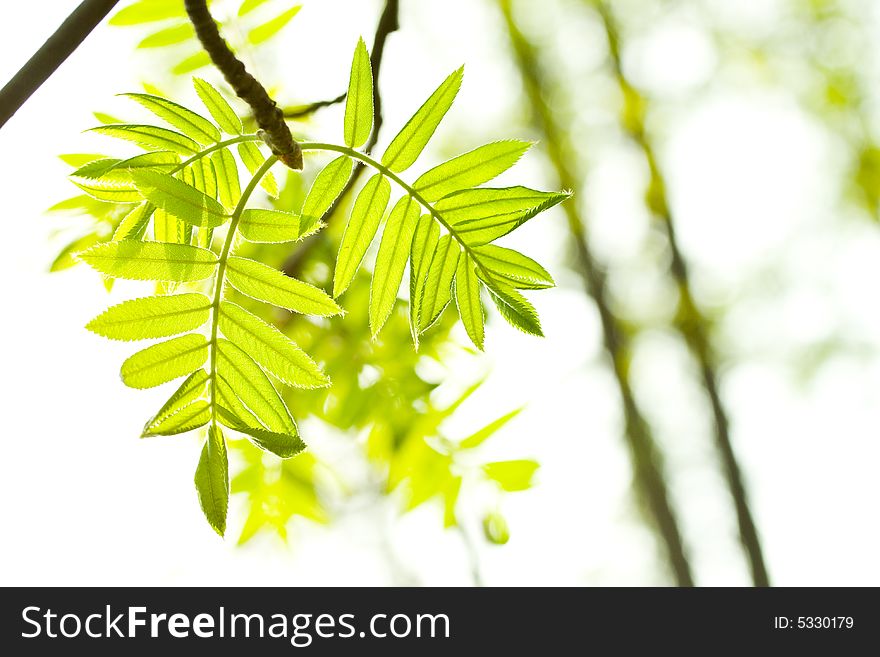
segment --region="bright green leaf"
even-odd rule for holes
[[[240,119],[235,111],[224,98],[220,92],[207,82],[199,78],[193,78],[193,84],[197,94],[211,115],[223,131],[232,135],[237,135],[243,133],[243,127]]]
[[[219,427],[213,425],[209,428],[208,436],[201,453],[194,480],[202,510],[211,527],[222,537],[225,533],[228,509],[229,485],[227,448],[224,437]]]
[[[241,197],[241,191],[237,164],[233,155],[228,149],[223,148],[210,155],[216,174],[220,202],[228,211],[232,211]]]
[[[159,208],[194,226],[215,228],[226,222],[230,217],[221,204],[206,194],[168,174],[151,170],[138,170],[132,172],[132,179],[141,194]]]
[[[243,212],[239,225],[240,232],[248,241],[264,243],[281,243],[299,240],[304,236],[300,229],[301,216],[297,214],[277,210],[255,209],[248,209]]]
[[[90,131],[95,132],[134,143],[146,149],[167,150],[186,155],[196,154],[200,149],[200,145],[195,141],[184,135],[174,131],[155,126],[132,124],[111,124],[90,129]]]
[[[480,283],[475,271],[475,265],[469,254],[463,254],[459,262],[454,284],[455,288],[455,299],[460,317],[468,335],[475,346],[481,351],[484,347],[484,315],[480,292]]]
[[[217,257],[212,251],[188,245],[157,242],[143,242],[136,240],[122,240],[117,242],[111,242],[99,244],[80,254],[79,258],[98,271],[112,277],[133,280],[145,280],[185,282],[202,280],[213,275],[217,265]]]
[[[305,388],[314,388],[323,387],[329,384],[329,380],[318,365],[291,340],[277,329],[234,303],[225,301],[221,303],[220,329],[228,339],[246,351],[256,362],[282,382],[288,385]]]
[[[395,204],[386,223],[378,252],[371,285],[369,312],[369,319],[372,336],[376,337],[392,312],[410,253],[413,236],[419,217],[420,205],[409,196],[404,196]]]
[[[256,45],[265,42],[276,34],[287,25],[290,21],[301,9],[300,4],[295,6],[272,19],[252,29],[248,34],[248,39],[250,43]]]
[[[419,331],[423,332],[435,322],[451,299],[453,280],[455,276],[461,251],[458,243],[449,235],[444,235],[440,239],[436,250],[431,260],[423,290],[420,306],[419,325]]]
[[[298,313],[322,316],[330,316],[342,313],[341,308],[323,291],[306,283],[290,277],[275,269],[259,262],[236,256],[228,258],[228,279],[231,285],[241,293],[251,297]]]
[[[412,165],[425,147],[455,99],[462,82],[463,67],[451,74],[437,89],[419,109],[392,141],[384,153],[381,162],[393,171],[400,172]]]
[[[456,233],[469,245],[478,245],[485,244],[507,234],[536,215],[567,199],[570,195],[566,193],[543,192],[518,186],[506,188],[479,188],[454,193],[438,201],[435,206],[436,210],[451,224]]]
[[[138,0],[117,12],[109,21],[110,25],[121,26],[129,26],[186,16],[182,3],[178,0]]]
[[[148,297],[129,300],[111,307],[85,325],[90,331],[107,338],[126,341],[166,337],[194,330],[205,323],[209,318],[211,302],[205,295],[196,293],[186,293],[173,295]]]
[[[208,344],[206,338],[199,334],[187,334],[149,347],[136,353],[124,361],[121,370],[122,381],[128,386],[134,388],[150,388],[191,373],[202,366],[208,358]]]
[[[410,322],[414,343],[418,346],[420,307],[425,283],[433,255],[436,250],[440,236],[440,229],[431,215],[423,215],[419,220],[413,238],[410,257]]]
[[[170,418],[191,405],[197,400],[204,399],[207,394],[209,379],[207,372],[203,369],[199,369],[188,377],[162,407],[145,425],[142,435],[146,437],[154,435],[167,435],[156,430],[162,427],[181,426],[177,423],[169,422]]]
[[[520,413],[522,409],[518,408],[502,416],[491,422],[463,440],[459,444],[459,448],[464,449],[472,449],[478,447]]]
[[[345,187],[351,174],[353,166],[351,159],[347,156],[342,156],[335,159],[325,166],[323,170],[317,175],[304,201],[302,211],[302,221],[303,231],[318,224],[336,199]]]
[[[252,358],[235,344],[225,339],[217,339],[217,375],[222,377],[234,393],[247,407],[270,431],[298,435],[296,426],[285,404],[267,376]]]
[[[171,68],[171,72],[175,75],[182,75],[190,73],[194,71],[211,65],[212,61],[208,53],[202,49],[188,56],[181,60]]]
[[[195,33],[190,22],[187,22],[164,28],[149,35],[140,41],[136,48],[144,49],[162,47],[173,45],[184,42],[195,37]]]
[[[486,283],[490,292],[490,296],[504,319],[514,327],[528,334],[539,336],[543,336],[538,315],[536,311],[529,301],[515,289],[494,279],[490,281],[482,280]]]
[[[351,69],[344,119],[344,136],[345,142],[349,147],[357,148],[366,143],[372,130],[373,118],[373,83],[370,57],[362,37],[358,43],[355,50]]]
[[[258,169],[265,163],[266,158],[262,153],[254,142],[243,142],[238,144],[238,150],[242,161],[251,174],[255,174]],[[279,193],[279,189],[276,180],[271,172],[266,172],[260,181],[260,184],[271,197],[278,197]]]
[[[532,460],[511,460],[484,464],[483,469],[487,477],[497,482],[503,490],[510,492],[526,490],[532,486],[532,479],[540,464]]]
[[[164,98],[148,94],[136,93],[129,93],[124,95],[132,99],[140,104],[157,116],[179,130],[185,135],[203,145],[208,145],[220,141],[221,135],[216,126],[200,115],[178,104]]]
[[[346,227],[341,241],[334,274],[333,296],[338,297],[348,288],[375,235],[389,200],[391,191],[390,182],[380,174],[376,174],[366,183],[355,201],[349,221]]]
[[[516,140],[508,140],[490,143],[456,157],[431,169],[418,178],[413,186],[425,200],[434,201],[454,192],[478,186],[490,181],[514,165],[527,150],[531,147],[533,143]]]
[[[520,289],[542,289],[553,287],[555,283],[549,273],[539,264],[530,258],[514,250],[490,244],[474,248],[474,252],[481,265],[490,271],[496,279],[499,279],[511,286]]]

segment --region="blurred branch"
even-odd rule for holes
[[[0,129],[41,85],[45,82],[106,16],[119,0],[84,0],[64,21],[28,61],[0,91]]]
[[[222,37],[205,0],[185,0],[185,8],[202,46],[238,96],[250,106],[260,128],[265,132],[266,140],[272,151],[284,164],[293,169],[302,169],[302,153],[284,120],[283,113],[260,82],[255,79],[246,69],[244,65],[234,54]]]
[[[645,121],[647,102],[631,84],[624,73],[621,59],[619,31],[606,0],[593,0],[602,21],[608,41],[612,68],[625,103],[622,126],[641,151],[649,166],[650,180],[647,201],[650,209],[663,228],[671,254],[670,273],[679,291],[680,301],[674,322],[676,330],[681,334],[698,365],[703,385],[710,404],[714,423],[715,445],[722,464],[726,483],[735,506],[741,542],[749,562],[754,586],[769,586],[769,579],[758,534],[750,508],[741,470],[731,442],[728,416],[720,397],[718,367],[710,342],[710,329],[693,296],[688,267],[679,245],[672,213],[669,206],[665,178],[658,164],[654,148],[646,131]]]
[[[575,246],[579,270],[585,289],[595,302],[602,325],[604,347],[612,365],[622,402],[625,427],[624,435],[633,467],[635,487],[647,506],[654,525],[665,546],[668,561],[679,586],[693,586],[693,580],[676,513],[672,505],[665,478],[662,456],[651,431],[637,403],[629,378],[630,343],[619,319],[614,315],[609,302],[605,276],[590,249],[586,226],[581,216],[576,202],[563,203],[571,237]],[[570,163],[574,160],[567,151],[564,127],[559,124],[547,101],[544,80],[535,48],[518,28],[512,14],[509,0],[499,0],[525,90],[550,160],[562,187],[574,191],[576,200],[583,188]]]
[[[373,81],[374,113],[372,134],[363,149],[369,154],[376,143],[383,122],[382,101],[379,84],[379,78],[387,37],[393,32],[399,29],[399,0],[387,0],[376,28],[371,55],[371,65]],[[283,271],[290,276],[296,276],[316,241],[324,238],[323,233],[318,234],[306,239],[290,256],[283,266]],[[357,162],[348,181],[340,194],[325,214],[321,221],[326,221],[333,216],[339,206],[345,199],[357,182],[364,169],[363,163]]]
[[[472,537],[466,528],[460,522],[456,522],[455,528],[460,535],[464,546],[472,577],[473,586],[481,588],[485,586],[480,566],[479,553],[476,545]]]
[[[285,119],[300,119],[310,115],[315,112],[323,108],[328,107],[343,102],[348,94],[344,93],[332,99],[313,102],[305,105],[286,108],[282,111]]]

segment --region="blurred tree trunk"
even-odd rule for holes
[[[664,546],[668,563],[679,586],[690,586],[694,584],[676,512],[671,501],[665,477],[662,454],[638,405],[630,382],[628,369],[631,353],[629,339],[621,323],[610,307],[604,274],[591,251],[586,228],[578,207],[578,196],[582,190],[581,179],[574,171],[574,159],[568,151],[565,132],[547,102],[547,91],[535,48],[517,26],[510,7],[510,0],[499,0],[520,74],[536,125],[561,187],[575,192],[575,199],[562,205],[576,252],[578,269],[586,291],[596,304],[602,326],[604,347],[616,378],[623,408],[625,440],[633,468],[635,488],[647,509],[653,525]]]

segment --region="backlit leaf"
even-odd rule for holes
[[[98,271],[112,277],[133,280],[148,280],[184,282],[201,280],[213,276],[217,263],[217,256],[209,250],[187,245],[156,242],[143,242],[136,240],[122,240],[97,245],[80,254],[79,258]]]
[[[474,345],[481,351],[484,347],[484,316],[480,293],[480,283],[475,271],[475,265],[471,258],[468,254],[463,254],[459,261],[454,284],[455,288],[455,298],[460,317],[467,333]]]
[[[254,142],[243,142],[238,144],[238,150],[242,161],[251,174],[255,174],[258,169],[265,163],[266,158],[262,153]],[[270,196],[277,197],[279,193],[277,182],[271,172],[266,172],[260,181],[260,184]]]
[[[344,188],[351,174],[353,166],[351,159],[347,156],[341,156],[329,162],[316,177],[304,201],[302,211],[302,224],[304,231],[318,224]]]
[[[166,150],[186,155],[196,154],[200,150],[200,146],[197,142],[186,136],[171,130],[155,126],[132,124],[112,124],[93,128],[89,131],[95,132],[134,143],[146,149],[153,150]]]
[[[449,235],[444,235],[439,241],[428,271],[420,304],[419,327],[420,332],[424,331],[435,322],[451,299],[452,289],[452,283],[457,270],[460,253],[459,244]]]
[[[148,94],[136,93],[123,94],[134,100],[178,130],[185,135],[201,144],[206,145],[218,142],[221,138],[220,131],[211,122],[194,112],[178,104],[164,98]]]
[[[202,510],[211,527],[222,537],[225,533],[228,508],[229,485],[227,449],[224,437],[219,427],[213,425],[209,428],[208,435],[201,453],[194,480]]]
[[[349,147],[356,148],[362,146],[368,139],[372,130],[373,118],[373,83],[370,57],[362,37],[356,47],[352,63],[344,117],[344,136],[345,142]]]
[[[124,361],[121,370],[122,381],[128,386],[134,388],[147,388],[156,386],[179,377],[189,374],[202,366],[208,358],[208,344],[206,338],[199,334],[187,334],[149,347],[136,353]]]
[[[197,94],[211,115],[223,131],[232,135],[237,135],[243,133],[243,127],[240,119],[235,111],[224,98],[220,92],[207,82],[199,78],[193,78],[193,84]]]
[[[132,179],[142,195],[158,207],[195,227],[218,227],[227,221],[229,217],[222,205],[210,196],[168,174],[151,170],[138,170],[132,172]]]
[[[228,339],[246,351],[256,362],[282,382],[288,385],[305,388],[315,388],[329,385],[329,380],[318,365],[289,338],[274,327],[234,303],[225,301],[221,303],[220,329]]]
[[[531,487],[533,477],[539,466],[537,462],[530,460],[511,460],[484,464],[483,469],[487,477],[497,482],[503,490],[510,492],[522,491]]]
[[[338,297],[348,288],[375,235],[389,200],[391,190],[390,183],[380,174],[376,174],[364,185],[355,202],[341,241],[334,274],[333,296]]]
[[[329,316],[339,314],[343,311],[325,292],[311,285],[287,276],[278,270],[256,261],[232,255],[228,260],[228,279],[231,285],[240,292],[255,299],[300,313],[321,316]]]
[[[409,256],[414,232],[419,219],[420,207],[410,196],[404,196],[395,205],[386,223],[378,252],[371,285],[369,316],[371,332],[374,337],[378,334],[392,312]]]
[[[272,19],[252,29],[248,34],[248,41],[252,44],[256,45],[264,42],[271,38],[287,25],[290,21],[301,9],[301,5],[296,5]]]
[[[209,318],[211,302],[205,295],[196,293],[186,293],[173,295],[148,297],[129,300],[111,307],[90,321],[85,327],[91,331],[104,337],[119,340],[135,340],[166,337],[194,330],[205,323]]]
[[[216,174],[219,198],[220,202],[228,211],[232,211],[241,197],[241,191],[237,164],[233,155],[228,149],[223,148],[210,155]]]
[[[420,308],[425,283],[433,255],[436,250],[440,236],[439,227],[431,215],[423,215],[419,220],[413,238],[410,257],[410,321],[413,338],[417,347],[418,343]]]
[[[542,289],[553,287],[555,283],[549,273],[539,264],[530,258],[514,250],[490,244],[474,248],[474,251],[482,266],[489,270],[496,279],[500,279],[515,288],[524,289]]]
[[[381,162],[393,171],[400,172],[406,169],[414,163],[432,136],[453,102],[461,85],[463,74],[463,67],[451,74],[435,91],[419,109],[391,142],[383,155]]]
[[[299,240],[304,236],[300,229],[300,215],[276,210],[256,209],[248,209],[243,212],[239,225],[239,230],[246,239],[253,242],[268,243],[281,243]]]
[[[514,165],[527,150],[531,147],[533,143],[516,140],[509,140],[490,143],[456,157],[431,169],[418,178],[413,186],[425,200],[434,201],[454,192],[478,186],[490,181]]]

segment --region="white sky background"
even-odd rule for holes
[[[5,247],[0,267],[5,298],[0,343],[3,455],[0,461],[0,521],[6,539],[0,552],[0,584],[56,584],[469,584],[468,568],[459,534],[443,531],[437,509],[425,509],[390,524],[387,509],[351,513],[330,529],[297,523],[287,547],[270,537],[239,548],[217,539],[201,517],[192,482],[199,446],[192,438],[137,440],[142,421],[165,398],[166,388],[147,393],[125,389],[117,377],[119,363],[132,347],[110,343],[82,329],[85,323],[122,294],[107,296],[94,272],[44,273],[61,242],[47,239],[70,220],[42,215],[47,206],[74,193],[57,153],[99,151],[108,144],[80,131],[95,124],[91,111],[117,112],[127,105],[113,94],[136,89],[154,64],[146,53],[134,54],[137,32],[101,26],[0,133],[0,185]],[[683,247],[692,263],[699,298],[708,304],[735,304],[721,327],[719,346],[731,358],[722,386],[774,583],[791,585],[880,584],[880,532],[877,524],[880,400],[880,317],[875,292],[880,273],[880,227],[840,211],[835,169],[841,157],[828,133],[781,92],[708,85],[715,63],[705,35],[677,15],[661,22],[629,52],[634,75],[647,89],[691,100],[672,103],[662,148]],[[564,263],[564,217],[556,210],[526,225],[512,242],[547,266],[561,286],[532,296],[548,334],[544,341],[519,334],[496,318],[488,329],[486,359],[450,363],[451,388],[490,366],[493,376],[446,429],[459,437],[522,402],[529,409],[487,447],[487,458],[536,457],[542,464],[537,488],[503,501],[513,536],[507,547],[481,547],[481,566],[489,584],[663,584],[667,580],[631,500],[615,384],[602,359],[598,318]],[[384,143],[448,72],[466,62],[465,84],[436,141],[450,146],[417,164],[503,136],[529,136],[500,21],[489,3],[470,0],[403,1],[402,31],[390,37],[381,79],[385,110]],[[669,457],[670,483],[681,514],[698,584],[746,584],[748,575],[737,549],[735,524],[709,447],[709,425],[686,353],[674,335],[657,329],[639,339],[632,379]],[[585,76],[574,128],[591,164],[587,193],[577,200],[589,215],[596,252],[613,264],[613,290],[622,308],[638,318],[662,315],[666,284],[644,255],[652,239],[640,197],[644,176],[638,156],[616,138],[596,100],[603,92],[594,27],[567,15],[553,49]],[[349,0],[312,0],[272,46],[256,63],[262,76],[279,84],[282,99],[305,100],[336,96],[346,83],[352,48],[360,33],[370,40],[380,3]],[[71,10],[71,1],[20,3],[14,19],[0,22],[0,80],[6,81]],[[838,336],[862,347],[832,358],[807,385],[795,378],[786,357],[798,349]],[[505,178],[537,186],[549,184],[542,157],[534,152]],[[315,137],[339,140],[342,116],[337,109],[321,115]],[[561,16],[555,4],[529,27],[538,35]],[[492,498],[486,490],[470,491],[474,519]],[[243,517],[233,497],[230,536],[235,537]],[[757,12],[742,19],[772,26],[773,14]],[[180,103],[197,105],[189,87],[181,86]],[[393,526],[384,544],[377,526]],[[389,569],[388,545],[400,565]],[[323,437],[305,439],[321,451]]]

